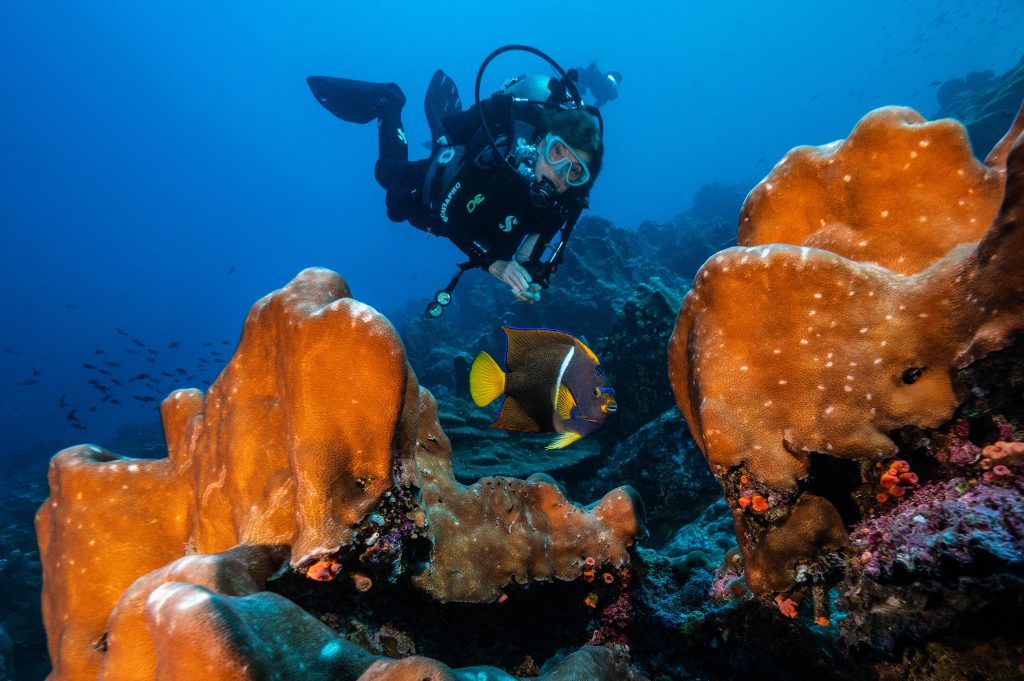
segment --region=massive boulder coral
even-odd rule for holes
[[[865,116],[845,143],[793,153],[751,193],[743,210],[740,247],[723,251],[708,261],[682,305],[669,349],[669,371],[678,404],[732,506],[750,587],[758,592],[787,590],[794,582],[796,566],[846,542],[844,523],[831,503],[797,487],[809,475],[812,452],[853,460],[881,459],[897,452],[888,432],[906,425],[935,427],[951,416],[958,403],[951,373],[1006,343],[1024,322],[1024,139],[1009,148],[1024,124],[1024,113],[982,168],[971,158],[965,135],[951,122],[925,124],[905,109],[885,109]]]
[[[44,575],[43,611],[55,679],[171,678],[202,666],[211,678],[256,678],[272,658],[295,675],[341,643],[331,631],[282,597],[262,592],[272,572],[303,571],[316,562],[333,566],[353,556],[354,546],[388,553],[400,573],[402,539],[414,534],[431,542],[429,560],[411,582],[438,600],[493,601],[511,581],[574,579],[586,557],[616,568],[629,561],[628,548],[643,531],[630,489],[616,489],[587,511],[571,503],[550,480],[486,479],[467,488],[452,478],[449,444],[438,424],[434,399],[418,386],[393,327],[373,309],[351,298],[343,279],[328,270],[309,269],[252,307],[236,354],[206,395],[196,390],[177,390],[161,406],[169,452],[167,459],[131,459],[85,444],[55,455],[49,470],[50,495],[35,518]],[[416,662],[377,660],[361,678],[401,679]],[[378,511],[397,496],[408,495],[408,518],[391,528]],[[621,664],[608,662],[605,679],[623,673]],[[284,637],[274,626],[277,617],[290,622]],[[346,669],[360,660],[344,653]],[[429,660],[420,666],[446,669]],[[601,651],[585,659],[604,659]]]
[[[963,125],[950,119],[928,122],[913,109],[892,106],[880,108],[864,116],[847,139],[818,147],[802,146],[789,151],[749,194],[740,214],[738,245],[746,246],[769,244],[803,245],[832,252],[857,262],[873,262],[895,272],[909,275],[923,270],[958,245],[977,241],[985,232],[1004,195],[1006,153],[1022,126],[1021,118],[982,165],[973,156]]]

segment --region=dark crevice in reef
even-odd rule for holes
[[[801,490],[825,498],[836,508],[845,524],[849,526],[860,519],[860,513],[852,498],[853,493],[861,483],[858,462],[837,458],[826,454],[810,453],[810,475],[801,486]]]
[[[515,585],[505,588],[508,598],[497,604],[439,603],[414,587],[403,577],[395,584],[375,585],[370,593],[359,593],[343,573],[333,582],[314,582],[299,574],[292,573],[274,581],[272,590],[291,600],[348,639],[377,654],[400,656],[415,654],[437,659],[454,668],[478,665],[493,665],[511,672],[542,664],[565,648],[577,649],[590,639],[594,611],[584,605],[589,585],[578,583],[533,583],[528,586]]]

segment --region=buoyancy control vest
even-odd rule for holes
[[[482,131],[477,131],[465,145],[440,145],[434,149],[427,169],[421,194],[429,216],[429,230],[448,238],[478,266],[486,266],[496,260],[509,260],[515,255],[526,236],[536,233],[540,235],[539,243],[546,244],[566,221],[567,213],[559,201],[540,208],[532,200],[527,182],[517,176],[505,159],[517,149],[536,145],[541,132],[530,115],[517,116],[514,108],[510,113],[511,126],[496,137],[499,154],[489,143]],[[510,98],[507,105],[514,107]]]

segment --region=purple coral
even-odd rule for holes
[[[870,577],[891,576],[898,567],[911,571],[936,572],[944,556],[962,563],[970,563],[985,552],[1012,564],[1024,563],[1024,548],[1018,538],[1024,535],[1024,509],[1019,502],[1024,484],[1018,477],[1003,485],[980,484],[972,487],[961,478],[934,482],[920,487],[889,513],[864,520],[854,528],[851,534],[851,542],[860,558],[860,566]]]

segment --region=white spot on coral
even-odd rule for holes
[[[829,405],[824,411],[824,414],[829,415],[827,414],[831,414],[834,410],[834,406]]]
[[[748,371],[748,365],[743,365],[739,367],[741,371]]]
[[[859,331],[859,333],[863,334],[868,332],[869,328],[867,327],[862,327]]]
[[[816,315],[816,310],[813,309],[809,311],[808,316],[812,316]]]
[[[815,294],[814,292],[814,298],[819,299],[823,298],[822,297],[822,295],[820,292],[816,292]]]
[[[779,379],[778,384],[781,385],[785,385],[787,384],[787,380],[785,379]]]
[[[878,357],[877,359],[876,357],[873,363],[876,365],[881,364],[883,360],[881,357]]]
[[[923,148],[928,146],[930,142],[928,139],[923,139],[918,142],[919,146]]]
[[[881,213],[881,217],[883,218],[887,218],[890,214],[888,210],[882,210]]]
[[[867,240],[863,240],[858,243],[859,248],[860,247],[865,247],[868,243],[868,241]]]
[[[845,174],[847,175],[844,175],[843,180],[845,182],[850,182],[852,178],[853,177],[849,174]]]
[[[773,402],[772,400],[768,400],[763,403],[764,408],[765,407],[769,407],[772,406]]]
[[[800,344],[803,345],[807,345],[809,341],[805,338],[801,338],[803,339],[800,339]]]
[[[848,385],[844,385],[844,391],[846,392],[850,392],[853,390],[852,386]]]
[[[824,391],[826,388],[827,387],[823,384],[818,384],[817,389],[821,391]]]

